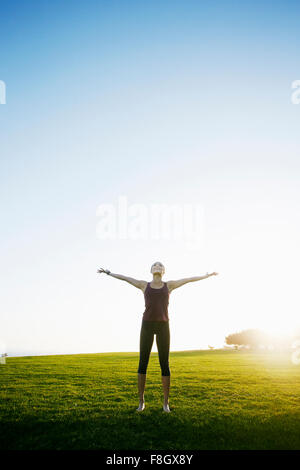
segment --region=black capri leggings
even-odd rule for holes
[[[156,340],[162,376],[170,376],[169,360],[170,338],[169,321],[144,321],[143,319],[140,334],[140,355],[138,373],[142,374],[146,374],[148,363],[154,339],[154,334],[156,334]]]

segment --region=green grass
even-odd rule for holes
[[[0,365],[0,422],[1,428],[0,449],[108,449],[183,450],[200,449],[300,449],[300,367],[291,363],[290,354],[221,351],[198,351],[170,352],[171,381],[170,406],[172,412],[168,414],[162,411],[163,398],[160,371],[157,353],[152,353],[149,362],[145,394],[146,408],[141,414],[135,411],[138,404],[137,385],[138,353],[113,353],[7,358],[7,365]]]

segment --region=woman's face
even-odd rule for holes
[[[151,273],[153,274],[157,273],[161,274],[162,277],[163,273],[164,275],[165,269],[162,263],[158,262],[157,262],[153,264],[151,268]]]

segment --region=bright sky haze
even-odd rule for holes
[[[171,351],[223,346],[226,335],[247,328],[260,328],[277,334],[294,332],[300,327],[298,283],[300,225],[299,142],[300,106],[291,101],[293,81],[300,80],[299,56],[300,44],[300,3],[292,1],[201,2],[191,0],[115,1],[13,1],[1,3],[0,56],[0,80],[6,84],[6,104],[0,104],[1,278],[1,347],[8,353],[71,353],[125,351],[138,351],[140,326],[144,307],[143,293],[127,283],[96,272],[99,266],[137,279],[151,280],[150,267],[156,261],[161,261],[166,269],[163,281],[198,276],[216,270],[218,276],[185,285],[171,292],[169,305]],[[194,250],[183,240],[153,239],[150,234],[152,204],[181,207],[202,207],[201,230],[197,237],[199,244]],[[147,227],[144,237],[134,236],[103,238],[99,236],[100,206],[104,204],[116,209],[119,224],[118,204],[122,196],[127,202],[132,223],[134,210],[142,209]]]

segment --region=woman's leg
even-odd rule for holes
[[[162,374],[162,381],[164,396],[164,407],[163,407],[165,411],[170,411],[168,402],[169,398],[170,382],[169,354],[170,346],[170,338],[169,323],[164,321],[160,326],[156,335],[156,340],[159,356],[160,365]]]
[[[144,394],[146,378],[146,374],[144,374],[138,373],[138,387],[139,401],[140,403],[144,403]]]
[[[150,324],[145,324],[143,321],[140,334],[140,355],[138,371],[138,382],[139,404],[138,411],[142,411],[144,408],[144,394],[147,368],[152,347],[154,338],[154,334]]]

